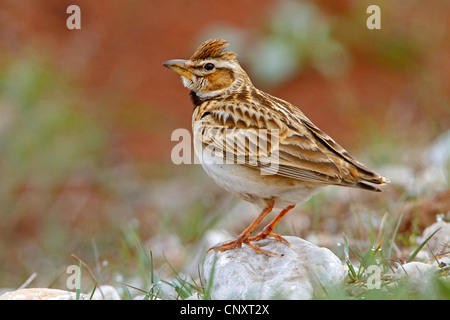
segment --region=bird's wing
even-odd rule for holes
[[[280,113],[248,103],[228,103],[224,101],[216,101],[194,117],[194,134],[199,135],[204,149],[213,154],[224,163],[239,163],[255,169],[261,170],[265,173],[318,183],[359,187],[376,191],[379,189],[363,183],[364,179],[358,174],[359,167],[365,168],[329,137],[312,124],[305,116],[303,123],[293,123]],[[352,162],[357,163],[357,167]]]
[[[359,176],[364,180],[372,183],[379,184],[387,183],[390,181],[369,169],[364,165],[358,161],[352,156],[341,146],[337,143],[330,137],[311,122],[308,118],[304,117],[302,121],[307,128],[312,132],[315,137],[323,143],[326,147],[332,151],[340,158],[352,165],[357,172],[355,173]]]

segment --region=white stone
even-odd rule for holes
[[[441,256],[437,256],[430,259],[428,259],[427,264],[436,265],[434,266],[441,267],[446,267],[450,266],[450,253],[448,253],[446,254]]]
[[[245,244],[240,248],[223,252],[217,252],[210,251],[206,256],[203,264],[202,277],[207,282],[211,281],[211,275],[214,270],[211,294],[211,299],[312,299],[315,294],[322,293],[324,287],[327,291],[343,284],[345,272],[341,261],[328,249],[319,247],[305,240],[287,235],[285,239],[294,247],[292,248],[283,243],[270,238],[253,243],[264,249],[278,254],[279,255],[259,254]]]
[[[63,290],[56,289],[42,288],[26,288],[8,292],[0,296],[0,300],[76,300],[76,293]],[[80,294],[79,300],[89,300],[90,295],[84,294]]]
[[[7,292],[0,296],[0,300],[76,300],[76,293],[74,292],[57,289],[45,288],[25,288]],[[91,298],[91,293],[87,294],[80,293],[79,300],[121,300],[121,299],[116,289],[112,286],[104,285],[97,288]]]
[[[100,300],[121,300],[120,296],[118,292],[114,287],[108,285],[104,285],[97,288],[96,288],[94,293],[93,295],[93,299]]]
[[[395,271],[395,275],[399,278],[406,279],[408,282],[416,287],[424,289],[432,282],[432,278],[435,273],[439,268],[437,266],[420,262],[409,262],[398,267]]]
[[[438,221],[425,229],[422,235],[423,236],[419,238],[419,242],[422,242],[430,236],[437,230],[438,230],[428,241],[426,247],[430,249],[434,253],[428,256],[431,258],[447,252],[450,250],[450,223],[443,221]]]

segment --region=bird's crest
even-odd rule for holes
[[[203,60],[209,58],[235,58],[238,54],[231,52],[225,52],[224,50],[229,44],[229,42],[223,39],[213,39],[207,41],[200,45],[200,46],[196,51],[191,58],[191,60]]]

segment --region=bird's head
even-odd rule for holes
[[[218,97],[223,97],[235,91],[246,82],[250,83],[248,76],[238,63],[236,53],[223,51],[228,46],[228,42],[222,39],[215,39],[204,42],[196,51],[189,60],[174,59],[164,62],[163,65],[181,75],[184,86],[191,90],[201,99],[208,99]]]

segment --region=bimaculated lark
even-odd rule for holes
[[[233,194],[262,208],[261,214],[235,239],[208,250],[222,251],[239,248],[244,242],[258,253],[272,253],[259,247],[251,242],[271,237],[290,245],[287,241],[279,235],[272,232],[279,220],[297,204],[306,201],[322,186],[333,185],[359,188],[372,191],[381,191],[376,186],[390,181],[369,169],[359,162],[331,138],[316,126],[303,114],[301,110],[290,103],[270,95],[254,87],[248,76],[238,62],[236,53],[224,51],[229,43],[221,38],[207,41],[201,45],[189,60],[167,60],[163,65],[181,75],[183,85],[190,90],[190,96],[194,106],[193,117],[194,147],[205,171],[219,185]],[[257,226],[275,207],[281,210],[274,220],[255,236],[250,236]]]

